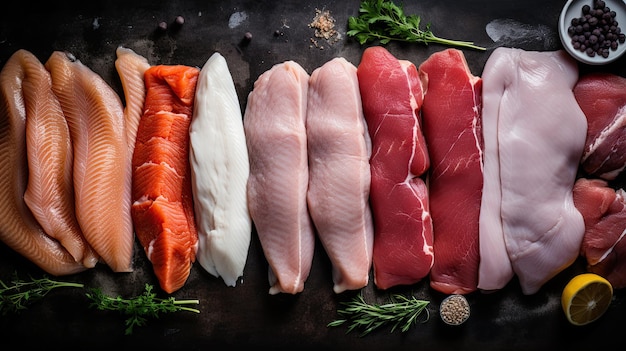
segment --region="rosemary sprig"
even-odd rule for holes
[[[423,300],[419,300],[412,296],[410,298],[400,294],[395,294],[391,296],[391,301],[384,304],[371,304],[366,302],[361,294],[357,294],[351,301],[339,303],[345,308],[338,310],[339,315],[343,318],[330,322],[327,327],[336,327],[349,322],[347,333],[358,329],[362,330],[360,337],[364,336],[377,329],[387,325],[391,325],[391,333],[398,329],[402,332],[408,331],[412,325],[416,324],[421,313],[426,311],[426,317],[422,322],[428,321],[428,311],[426,308],[430,302]]]
[[[153,286],[146,283],[144,293],[132,298],[112,297],[103,293],[101,289],[97,288],[90,289],[86,295],[92,302],[89,306],[101,310],[106,310],[117,311],[127,316],[125,323],[126,326],[125,335],[131,335],[135,326],[139,327],[145,325],[148,317],[153,318],[158,318],[160,314],[173,312],[184,311],[200,313],[198,309],[187,307],[183,305],[195,304],[199,304],[199,300],[177,300],[171,296],[168,298],[159,298],[152,292]]]
[[[30,280],[23,280],[18,277],[17,273],[15,273],[9,285],[0,279],[0,312],[4,315],[11,313],[16,313],[27,308],[27,307],[46,296],[52,289],[63,287],[74,287],[81,288],[85,285],[78,283],[65,282],[53,280],[47,277],[37,278],[30,277]]]
[[[425,30],[420,29],[421,18],[416,15],[405,15],[402,5],[397,5],[391,1],[377,0],[364,0],[360,2],[359,15],[355,17],[352,16],[348,18],[348,30],[347,35],[354,37],[362,44],[377,40],[382,44],[386,44],[393,40],[395,41],[423,43],[423,44],[436,43],[450,46],[470,48],[483,51],[487,48],[474,45],[474,42],[453,40],[441,38],[434,35],[430,28],[430,23],[426,25]]]

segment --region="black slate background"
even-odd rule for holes
[[[561,311],[560,294],[567,281],[575,274],[584,271],[584,262],[580,260],[553,279],[534,295],[524,297],[515,278],[504,290],[490,294],[474,293],[467,296],[472,308],[470,320],[460,327],[449,327],[439,320],[438,306],[445,296],[429,288],[427,280],[411,286],[378,291],[372,283],[362,291],[369,302],[383,302],[393,293],[414,294],[417,298],[430,300],[428,321],[403,334],[385,329],[362,338],[343,327],[327,328],[326,324],[337,318],[338,302],[349,300],[356,292],[333,294],[330,263],[318,241],[310,277],[303,293],[296,295],[268,295],[267,265],[257,237],[253,232],[246,268],[238,287],[229,287],[196,264],[185,287],[172,295],[179,299],[199,299],[201,314],[183,313],[165,315],[136,330],[132,336],[124,336],[123,315],[91,309],[82,289],[59,289],[52,292],[43,301],[16,315],[0,316],[0,339],[24,349],[32,347],[68,347],[80,349],[107,349],[210,350],[231,347],[284,349],[365,350],[456,350],[535,350],[560,349],[584,350],[619,343],[626,318],[624,291],[616,291],[612,306],[599,321],[584,327],[570,326]],[[228,1],[192,0],[170,1],[128,0],[91,1],[61,0],[42,3],[24,0],[12,3],[17,9],[0,11],[0,66],[18,49],[28,49],[44,62],[54,50],[68,51],[107,80],[123,99],[121,84],[114,67],[115,49],[121,44],[146,57],[151,64],[183,64],[201,67],[214,51],[219,51],[227,60],[244,110],[247,97],[256,78],[274,64],[287,60],[297,61],[309,72],[336,56],[343,56],[357,66],[364,48],[346,34],[347,18],[357,14],[359,1]],[[555,50],[561,48],[557,30],[559,12],[565,1],[424,0],[405,2],[405,12],[419,14],[436,35],[446,38],[472,41],[489,49],[485,52],[463,49],[473,74],[480,75],[490,53],[498,46],[518,47],[529,50]],[[60,279],[83,283],[88,287],[100,287],[111,295],[132,296],[141,293],[146,282],[159,287],[144,253],[136,244],[133,273],[114,273],[102,264],[89,271]],[[0,278],[8,283],[13,272],[40,277],[43,272],[4,245],[0,245]],[[341,38],[332,44],[316,37],[308,25],[314,18],[316,9],[331,11]],[[418,65],[435,52],[446,48],[440,45],[392,44],[386,46],[396,57],[409,60]],[[528,30],[527,36],[502,38],[494,43],[485,29],[493,20],[504,20]],[[603,70],[625,75],[625,58],[608,66],[598,67],[581,66],[581,72]],[[244,12],[249,16],[236,27],[229,27],[229,18],[235,12]],[[173,20],[180,15],[185,18],[184,25],[174,31]],[[169,23],[169,30],[163,34],[156,26],[162,21]],[[252,40],[244,46],[242,39],[246,32],[252,33]],[[323,49],[313,46],[311,39],[316,39]],[[621,186],[622,178],[614,186]]]

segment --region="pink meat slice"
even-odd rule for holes
[[[269,274],[270,294],[286,293],[295,294],[303,291],[305,282],[310,272],[314,252],[315,236],[313,225],[308,212],[306,196],[309,178],[306,131],[305,127],[309,74],[295,61],[285,61],[274,66],[259,76],[248,99],[244,117],[244,129],[250,162],[250,174],[247,185],[248,203],[250,214],[253,221],[266,259],[270,267]]]
[[[616,190],[609,186],[608,182],[602,179],[579,178],[576,182],[573,191],[575,205],[582,215],[585,223],[585,232],[581,246],[580,255],[586,259],[588,270],[607,278],[616,290],[626,287],[626,244],[626,194],[622,188]]]
[[[434,233],[434,241],[433,245],[436,258],[430,273],[430,284],[433,289],[446,294],[466,294],[477,290],[479,258],[479,217],[483,183],[483,173],[482,166],[483,146],[481,112],[482,108],[482,78],[472,75],[462,51],[455,49],[448,49],[433,54],[419,66],[419,71],[428,77],[428,86],[422,109],[424,134],[428,147],[431,165],[429,171],[429,201]]]
[[[483,241],[489,242],[491,236],[502,235],[513,270],[517,276],[524,294],[534,294],[549,280],[577,259],[584,232],[583,217],[573,204],[573,188],[585,140],[586,118],[576,102],[572,89],[578,78],[578,68],[575,61],[563,51],[537,52],[511,48],[497,48],[490,57],[483,72],[483,118],[485,131],[485,185],[497,186],[500,192],[492,193],[484,186],[482,208],[490,207],[486,214],[497,216],[502,226],[491,231],[480,232],[481,260],[493,254],[504,256],[501,246],[498,252],[484,250]],[[478,278],[492,279],[494,272],[480,269]],[[488,170],[496,162],[498,171]]]
[[[434,261],[433,244],[433,231],[429,205],[428,190],[422,178],[430,165],[426,144],[421,130],[420,111],[424,96],[421,80],[417,68],[409,61],[397,59],[383,47],[375,46],[364,50],[357,72],[364,113],[372,143],[372,154],[370,160],[371,180],[370,199],[374,221],[373,271],[375,285],[382,290],[399,285],[409,285],[418,282],[428,275]]]
[[[309,81],[308,102],[306,125],[309,163],[309,186],[307,195],[309,210],[319,238],[332,264],[332,273],[335,293],[363,288],[368,284],[372,261],[373,239],[373,228],[372,215],[369,203],[370,183],[371,179],[369,161],[371,150],[371,143],[363,113],[357,77],[357,68],[343,57],[338,57],[327,62],[312,73]]]
[[[575,97],[587,119],[588,126],[584,152],[581,159],[581,167],[588,175],[602,178],[608,180],[613,180],[626,168],[626,93],[626,78],[614,74],[603,72],[593,72],[580,77],[574,88]]]

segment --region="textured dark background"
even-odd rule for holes
[[[200,300],[200,314],[182,313],[166,315],[135,331],[132,336],[124,336],[123,316],[91,309],[82,289],[53,290],[43,301],[16,315],[0,316],[0,338],[24,348],[54,346],[88,349],[134,348],[206,350],[230,347],[270,347],[274,349],[345,349],[366,350],[397,349],[418,350],[480,349],[533,350],[562,348],[586,349],[620,342],[626,314],[624,293],[617,290],[610,310],[598,321],[586,327],[572,327],[565,319],[560,307],[560,294],[568,279],[585,268],[580,260],[550,281],[536,294],[524,297],[515,278],[504,290],[491,294],[474,293],[467,296],[472,308],[471,319],[460,327],[448,327],[438,318],[438,305],[445,296],[429,288],[427,280],[411,286],[384,291],[375,290],[373,282],[362,291],[369,302],[383,302],[394,292],[413,294],[418,298],[430,300],[430,319],[403,334],[385,329],[362,338],[355,333],[346,334],[346,327],[328,328],[326,324],[337,318],[338,303],[350,299],[356,292],[333,294],[330,263],[318,241],[311,274],[302,293],[296,296],[268,294],[267,265],[257,238],[254,232],[243,278],[236,287],[229,287],[196,264],[186,285],[173,295],[178,299],[191,298]],[[94,1],[60,0],[41,3],[24,0],[12,3],[18,9],[0,11],[0,66],[17,50],[28,49],[44,62],[54,50],[68,51],[107,80],[123,99],[121,85],[114,66],[116,47],[123,45],[146,57],[151,64],[183,64],[201,67],[214,51],[220,52],[227,59],[244,110],[247,97],[256,78],[274,64],[287,60],[297,61],[309,72],[336,56],[342,56],[358,66],[364,47],[346,36],[347,18],[357,14],[359,1],[227,1],[193,0],[171,1],[127,0]],[[420,15],[436,35],[446,38],[472,41],[489,49],[485,52],[464,49],[472,73],[481,75],[484,64],[494,48],[502,46],[523,48],[529,50],[555,50],[561,48],[557,28],[559,12],[565,1],[479,1],[426,0],[405,2],[405,12]],[[83,283],[88,287],[99,287],[113,295],[131,296],[141,293],[146,282],[158,286],[144,252],[136,245],[134,260],[135,271],[131,273],[112,273],[104,264],[83,273],[61,279]],[[0,280],[9,281],[13,272],[40,277],[43,272],[5,246],[0,244]],[[310,24],[317,9],[328,10],[335,19],[340,39],[333,43],[315,37]],[[396,57],[409,60],[418,65],[433,53],[446,48],[440,45],[388,44],[388,48]],[[626,60],[622,59],[609,66],[597,67],[581,66],[581,71],[604,70],[624,75]],[[177,30],[172,30],[175,16],[184,16],[185,24]],[[157,26],[163,20],[171,26],[167,32],[158,32]],[[243,21],[229,21],[232,14],[246,12]],[[252,33],[252,40],[244,46],[242,39],[246,32]]]

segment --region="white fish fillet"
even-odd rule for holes
[[[309,168],[309,186],[307,196],[309,211],[321,242],[325,249],[333,266],[332,273],[335,293],[340,293],[346,290],[356,290],[367,286],[372,262],[374,231],[369,199],[371,177],[369,159],[371,152],[371,142],[363,113],[361,99],[357,77],[357,68],[341,56],[329,61],[312,73],[309,82],[307,117],[306,122]]]
[[[252,221],[249,215],[246,188],[249,175],[249,163],[241,110],[235,87],[226,61],[220,53],[214,53],[201,69],[197,84],[193,116],[190,127],[190,152],[191,174],[195,216],[198,232],[198,249],[196,257],[201,266],[211,274],[222,278],[226,285],[235,287],[237,278],[242,277],[246,262],[252,233]]]
[[[248,183],[249,209],[266,258],[270,267],[268,274],[270,286],[269,294],[286,293],[295,294],[303,291],[305,282],[309,275],[312,263],[315,243],[315,232],[307,209],[306,196],[309,176],[305,125],[309,76],[300,65],[293,61],[287,61],[275,65],[269,70],[263,73],[255,82],[253,90],[249,95],[244,118],[244,127],[250,160],[250,175]]]

